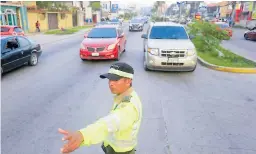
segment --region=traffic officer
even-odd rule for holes
[[[109,79],[109,87],[112,93],[115,94],[113,107],[109,114],[90,125],[85,128],[75,132],[70,132],[59,128],[59,132],[64,135],[63,139],[68,141],[61,150],[62,153],[67,153],[71,152],[75,150],[81,146],[89,146],[93,144],[103,143],[102,148],[105,154],[135,154],[135,148],[137,144],[137,135],[140,127],[142,116],[142,105],[140,99],[137,94],[132,87],[132,82],[134,71],[132,67],[128,64],[119,62],[112,65],[108,73],[100,75],[100,78],[105,79],[105,78]]]

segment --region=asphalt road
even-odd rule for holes
[[[233,28],[233,35],[231,39],[227,41],[223,41],[223,43],[224,47],[225,47],[240,55],[256,62],[256,41],[245,40],[244,37],[244,32],[248,30],[245,29]]]
[[[139,143],[136,154],[252,154],[256,154],[256,97],[255,93],[256,83],[256,75],[249,75],[220,72],[208,69],[199,65],[193,73],[183,73],[145,72],[143,68],[142,45],[141,32],[133,32],[129,33],[126,26],[127,39],[127,50],[122,56],[121,61],[131,64],[135,70],[134,87],[141,98],[143,105],[143,121],[139,137]],[[78,50],[83,37],[82,35],[43,46],[44,52],[37,67],[23,67],[2,76],[1,85],[2,93],[1,124],[2,154],[57,154],[62,145],[61,136],[57,131],[59,127],[64,129],[75,130],[82,128],[108,113],[112,105],[112,95],[108,89],[107,80],[100,80],[99,74],[106,72],[114,61],[91,61],[81,62]],[[81,148],[74,153],[78,154],[103,154],[99,145]]]

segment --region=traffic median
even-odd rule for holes
[[[84,26],[79,26],[71,28],[65,29],[64,28],[52,30],[47,31],[43,34],[49,34],[62,35],[73,34],[81,30],[91,28],[94,26],[92,25],[86,25]]]
[[[199,63],[208,68],[220,71],[238,73],[256,73],[256,62],[247,59],[241,56],[235,54],[229,50],[226,49],[221,46],[221,41],[227,37],[227,33],[225,31],[221,31],[217,30],[216,25],[207,22],[201,21],[200,21],[193,24],[188,27],[190,35],[194,35],[195,36],[193,40],[192,41],[194,44],[197,50],[198,57]]]

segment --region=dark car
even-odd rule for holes
[[[250,30],[245,32],[244,34],[244,38],[247,40],[251,40],[256,41],[256,29],[252,30]]]
[[[2,73],[6,72],[23,65],[26,64],[33,66],[37,65],[39,56],[40,56],[42,52],[40,44],[38,44],[28,38],[21,36],[5,36],[1,37],[1,71]]]
[[[144,24],[143,20],[139,19],[132,19],[129,24],[129,31],[143,31]]]

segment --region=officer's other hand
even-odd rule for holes
[[[61,149],[61,153],[66,154],[70,152],[72,152],[78,148],[79,148],[80,145],[83,141],[84,140],[82,135],[79,131],[75,132],[71,132],[60,128],[59,127],[58,132],[64,135],[64,138],[63,136],[62,141],[68,141]]]

